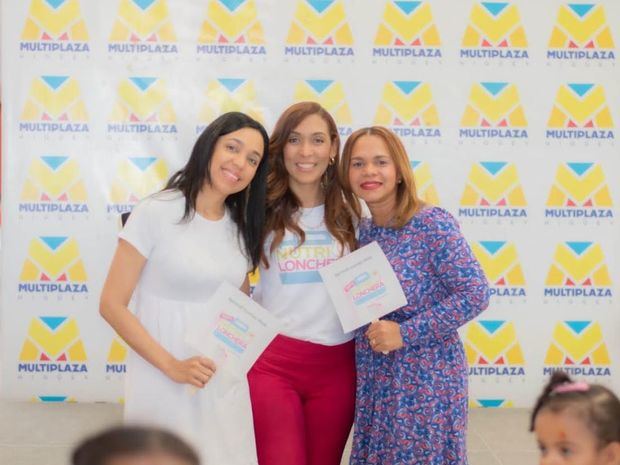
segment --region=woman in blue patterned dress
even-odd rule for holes
[[[366,202],[373,218],[360,221],[359,246],[376,240],[393,267],[407,297],[407,305],[364,328],[359,329],[356,335],[357,391],[353,446],[350,465],[382,464],[387,465],[467,465],[466,447],[467,407],[467,368],[463,347],[456,330],[487,308],[489,296],[488,283],[453,217],[446,210],[425,205],[417,196],[413,176],[405,149],[396,135],[381,126],[354,131],[345,145],[341,170],[347,198],[359,218],[361,210],[358,197]]]

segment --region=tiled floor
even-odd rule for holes
[[[0,465],[68,465],[70,449],[79,439],[100,429],[118,423],[121,417],[121,409],[120,405],[104,404],[50,404],[20,403],[0,401]],[[468,453],[470,465],[533,465],[537,463],[538,454],[535,442],[531,434],[527,432],[528,412],[521,409],[477,409],[471,411],[468,444]],[[343,465],[348,459],[348,450],[343,459]]]

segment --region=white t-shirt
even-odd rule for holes
[[[242,244],[238,236],[236,227],[227,210],[222,219],[215,221],[209,220],[196,213],[189,222],[180,222],[184,212],[185,200],[180,192],[162,192],[145,199],[136,206],[119,236],[133,245],[147,260],[141,276],[139,286],[140,290],[166,299],[188,301],[204,301],[212,295],[222,281],[227,281],[237,287],[242,285],[249,267],[248,261],[242,253]]]
[[[269,269],[261,265],[259,269],[260,279],[253,295],[254,299],[280,319],[284,328],[281,334],[298,339],[326,345],[334,345],[343,343],[353,338],[352,333],[344,333],[335,309],[319,274],[318,269],[341,257],[341,246],[331,235],[327,229],[324,220],[324,205],[316,207],[300,209],[298,224],[306,233],[305,242],[297,248],[298,238],[294,233],[287,231],[282,242],[273,254],[269,254],[273,235],[266,241],[265,252],[269,259]]]

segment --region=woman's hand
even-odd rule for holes
[[[184,360],[180,360],[174,359],[164,372],[169,378],[178,383],[189,384],[202,389],[209,381],[213,375],[216,369],[215,363],[208,358],[200,356],[195,356]]]
[[[400,325],[396,322],[385,320],[380,320],[370,324],[368,329],[365,334],[373,351],[384,353],[399,349],[403,347],[403,341],[400,330]]]

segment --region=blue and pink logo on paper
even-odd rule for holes
[[[286,285],[290,284],[313,283],[323,282],[318,270],[334,261],[332,255],[333,239],[327,230],[320,230],[318,231],[307,231],[305,240],[303,244],[299,246],[297,238],[288,239],[284,240],[278,248],[276,253],[280,274],[281,283]]]
[[[352,301],[354,305],[359,306],[365,305],[374,300],[382,296],[386,293],[386,287],[380,275],[376,272],[371,273],[367,272],[364,272],[358,275],[345,286],[344,290],[346,294]]]
[[[219,316],[213,335],[235,353],[239,355],[243,354],[251,341],[255,335],[250,330],[249,326],[240,319],[226,313],[222,312]]]

